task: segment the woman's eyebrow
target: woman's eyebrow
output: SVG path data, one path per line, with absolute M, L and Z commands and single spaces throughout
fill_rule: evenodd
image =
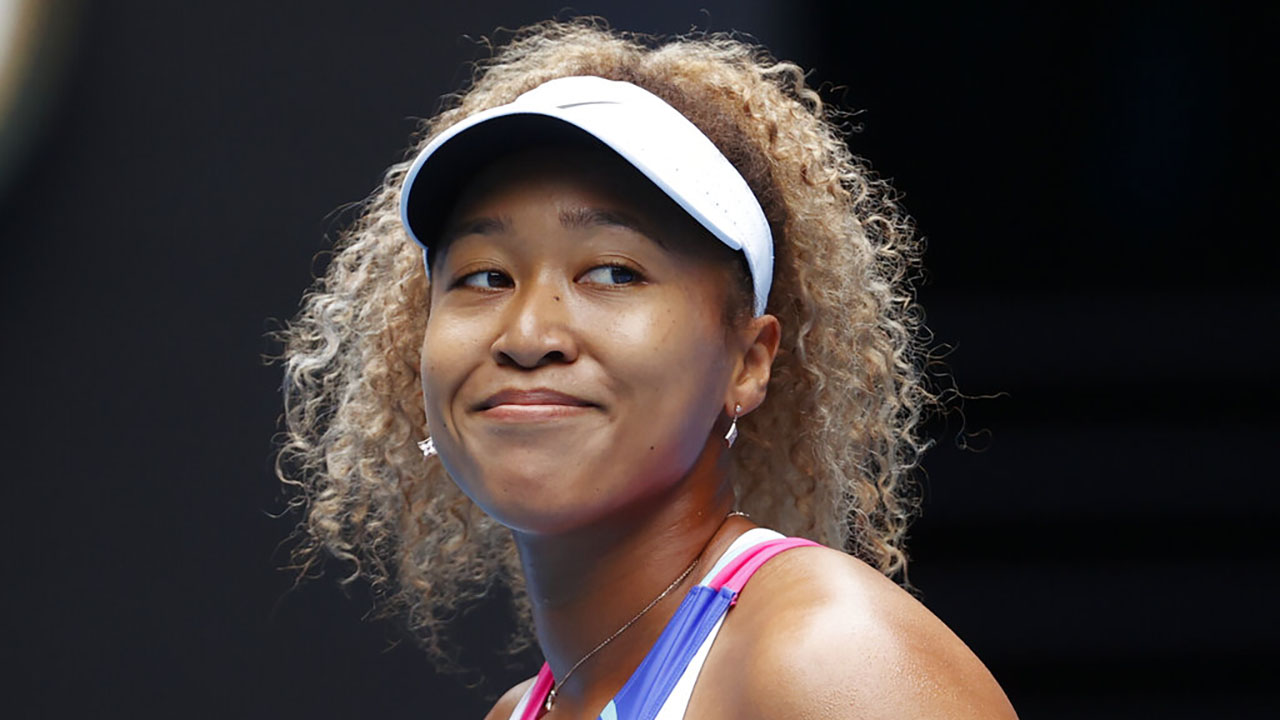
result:
M 634 219 L 624 213 L 593 207 L 581 207 L 562 210 L 559 214 L 561 225 L 567 229 L 583 229 L 595 227 L 618 227 L 626 229 L 641 235 L 653 241 L 662 247 L 666 248 L 666 244 Z
M 464 220 L 450 227 L 442 234 L 441 239 L 445 242 L 449 242 L 466 235 L 494 235 L 506 232 L 510 224 L 510 220 L 502 217 L 483 217 Z

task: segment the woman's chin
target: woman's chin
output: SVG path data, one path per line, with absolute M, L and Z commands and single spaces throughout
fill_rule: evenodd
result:
M 553 442 L 541 445 L 496 444 L 487 447 L 480 443 L 467 444 L 466 465 L 449 468 L 459 486 L 490 516 L 513 531 L 537 535 L 565 534 L 609 520 L 612 515 L 672 486 L 688 473 L 697 458 L 692 447 L 686 451 L 692 458 L 683 458 L 680 452 L 648 452 L 630 453 L 615 446 L 610 450 L 595 452 L 600 438 L 586 436 L 570 448 Z
M 620 488 L 606 488 L 587 474 L 578 480 L 568 477 L 562 470 L 545 473 L 535 472 L 535 468 L 524 467 L 518 476 L 507 475 L 488 484 L 479 503 L 484 511 L 503 525 L 517 532 L 535 535 L 549 535 L 564 534 L 593 524 L 607 517 L 618 506 Z

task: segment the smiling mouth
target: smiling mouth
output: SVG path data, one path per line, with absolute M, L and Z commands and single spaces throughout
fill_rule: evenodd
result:
M 481 412 L 481 416 L 487 419 L 494 420 L 520 422 L 539 422 L 578 416 L 592 411 L 594 406 L 586 405 L 532 404 L 500 404 Z
M 474 408 L 485 417 L 496 419 L 517 420 L 541 420 L 578 415 L 598 407 L 595 403 L 564 393 L 545 388 L 539 388 L 528 390 L 505 389 L 491 396 Z

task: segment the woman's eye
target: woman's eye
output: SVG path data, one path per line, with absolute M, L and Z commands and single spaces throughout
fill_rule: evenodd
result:
M 472 273 L 461 278 L 457 284 L 463 286 L 490 289 L 506 288 L 512 285 L 511 280 L 502 272 L 491 270 L 485 270 Z
M 625 266 L 617 265 L 604 265 L 590 270 L 582 277 L 586 281 L 599 284 L 610 284 L 625 285 L 637 282 L 642 278 L 638 272 Z

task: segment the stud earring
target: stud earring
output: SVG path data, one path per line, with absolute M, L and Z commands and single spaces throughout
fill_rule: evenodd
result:
M 741 406 L 735 403 L 734 413 L 730 427 L 724 438 L 726 443 L 727 448 L 731 448 L 738 437 L 738 430 L 736 425 L 736 421 L 741 410 Z
M 428 459 L 438 454 L 432 438 L 429 435 L 427 438 L 417 444 L 424 457 Z

